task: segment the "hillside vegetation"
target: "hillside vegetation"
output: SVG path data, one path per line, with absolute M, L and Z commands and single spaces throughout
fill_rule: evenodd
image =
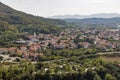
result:
M 75 26 L 75 27 L 79 27 L 83 28 L 87 27 L 88 28 L 118 28 L 118 27 L 120 24 L 120 18 L 118 17 L 114 18 L 93 18 L 79 19 L 64 19 L 64 21 L 65 21 Z
M 61 31 L 61 27 L 62 27 L 66 26 L 66 22 L 61 20 L 55 19 L 49 19 L 37 16 L 29 15 L 31 14 L 26 14 L 26 13 L 15 10 L 12 8 L 0 2 L 0 42 L 1 46 L 3 44 L 5 46 L 7 45 L 8 46 L 9 41 L 15 40 L 19 38 L 17 37 L 20 37 L 21 34 L 26 33 L 26 32 L 31 34 L 31 33 L 35 32 L 39 33 L 43 33 L 47 34 L 52 33 L 56 33 L 60 31 Z

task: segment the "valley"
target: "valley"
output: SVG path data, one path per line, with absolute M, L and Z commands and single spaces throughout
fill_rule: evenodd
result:
M 36 16 L 19 11 L 16 10 L 0 2 L 0 80 L 120 80 L 120 21 L 119 14 L 98 14 L 102 16 L 102 18 L 94 15 L 91 15 L 94 17 L 89 17 L 82 19 L 57 19 L 53 19 Z

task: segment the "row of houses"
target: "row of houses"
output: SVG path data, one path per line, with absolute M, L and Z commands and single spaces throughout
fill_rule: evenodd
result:
M 120 35 L 119 37 L 119 31 L 117 30 L 111 30 L 107 29 L 103 30 L 92 30 L 84 29 L 84 30 L 69 28 L 71 29 L 67 29 L 63 31 L 59 34 L 58 35 L 52 34 L 38 34 L 38 36 L 35 32 L 33 35 L 29 35 L 28 38 L 30 40 L 24 40 L 20 39 L 20 40 L 15 42 L 19 43 L 23 43 L 21 44 L 23 45 L 17 48 L 16 47 L 6 48 L 0 48 L 0 54 L 11 53 L 11 54 L 13 53 L 14 54 L 21 55 L 22 58 L 36 60 L 38 56 L 40 56 L 45 55 L 40 51 L 47 49 L 47 48 L 58 49 L 62 49 L 66 48 L 71 49 L 75 49 L 79 47 L 80 48 L 87 48 L 96 47 L 102 49 L 106 49 L 107 51 L 107 49 L 120 47 L 119 39 Z M 79 43 L 75 43 L 75 39 L 79 34 L 79 36 L 78 40 L 81 40 L 77 42 Z M 93 42 L 92 44 L 89 40 L 93 40 Z M 88 40 L 86 40 L 87 38 Z

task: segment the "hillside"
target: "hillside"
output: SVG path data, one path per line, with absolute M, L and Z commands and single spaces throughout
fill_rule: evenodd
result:
M 27 32 L 27 33 L 32 34 L 35 32 L 39 33 L 43 33 L 47 34 L 52 33 L 56 33 L 60 31 L 62 29 L 60 28 L 66 26 L 66 22 L 61 20 L 55 19 L 49 19 L 37 16 L 32 16 L 34 15 L 27 14 L 23 12 L 15 10 L 12 8 L 0 2 L 0 47 L 8 47 L 13 45 L 15 44 L 10 43 L 10 42 L 18 39 L 22 37 L 24 37 L 24 35 L 23 34 Z
M 58 32 L 56 31 L 59 27 L 60 25 L 60 27 L 66 24 L 65 22 L 61 20 L 49 19 L 36 16 L 30 15 L 31 14 L 26 14 L 26 13 L 15 10 L 6 5 L 2 3 L 0 3 L 0 21 L 3 21 L 9 24 L 10 25 L 12 25 L 19 26 L 19 30 L 25 31 L 29 31 L 27 30 L 34 28 L 35 31 L 37 27 L 37 31 L 39 29 L 41 30 L 37 32 L 42 32 L 51 33 L 51 30 Z M 23 27 L 21 26 L 27 26 L 25 27 L 21 28 Z M 52 29 L 50 30 L 50 32 L 48 28 Z M 46 29 L 47 29 L 46 31 L 42 31 Z
M 110 23 L 115 23 L 113 24 L 117 23 L 115 24 L 120 23 L 120 18 L 116 18 L 118 17 L 114 18 L 94 18 L 80 19 L 63 19 L 66 21 L 72 23 L 70 22 L 83 23 L 97 23 L 95 24 L 100 23 L 98 24 L 102 23 L 104 24 L 107 23 L 105 24 Z
M 93 28 L 117 28 L 120 24 L 120 18 L 118 17 L 114 18 L 94 18 L 80 19 L 64 19 L 65 21 L 71 24 L 76 25 L 78 26 L 76 27 L 82 27 L 82 28 L 86 27 Z

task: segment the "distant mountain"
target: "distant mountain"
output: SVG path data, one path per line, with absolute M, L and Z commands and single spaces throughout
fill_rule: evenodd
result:
M 109 29 L 107 28 L 118 28 L 118 27 L 120 24 L 120 18 L 118 17 L 114 18 L 93 18 L 79 19 L 64 19 L 64 21 L 65 21 L 70 24 L 72 24 L 69 26 L 79 27 L 83 28 L 87 28 L 91 29 L 95 28 L 100 29 L 105 28 Z
M 100 14 L 86 15 L 63 15 L 53 16 L 49 18 L 58 19 L 79 19 L 92 18 L 109 18 L 120 17 L 120 14 L 114 13 L 100 13 Z
M 65 19 L 63 20 L 69 23 L 87 23 L 100 24 L 110 24 L 108 23 L 120 24 L 120 17 L 117 17 L 113 18 L 93 18 L 79 19 Z

